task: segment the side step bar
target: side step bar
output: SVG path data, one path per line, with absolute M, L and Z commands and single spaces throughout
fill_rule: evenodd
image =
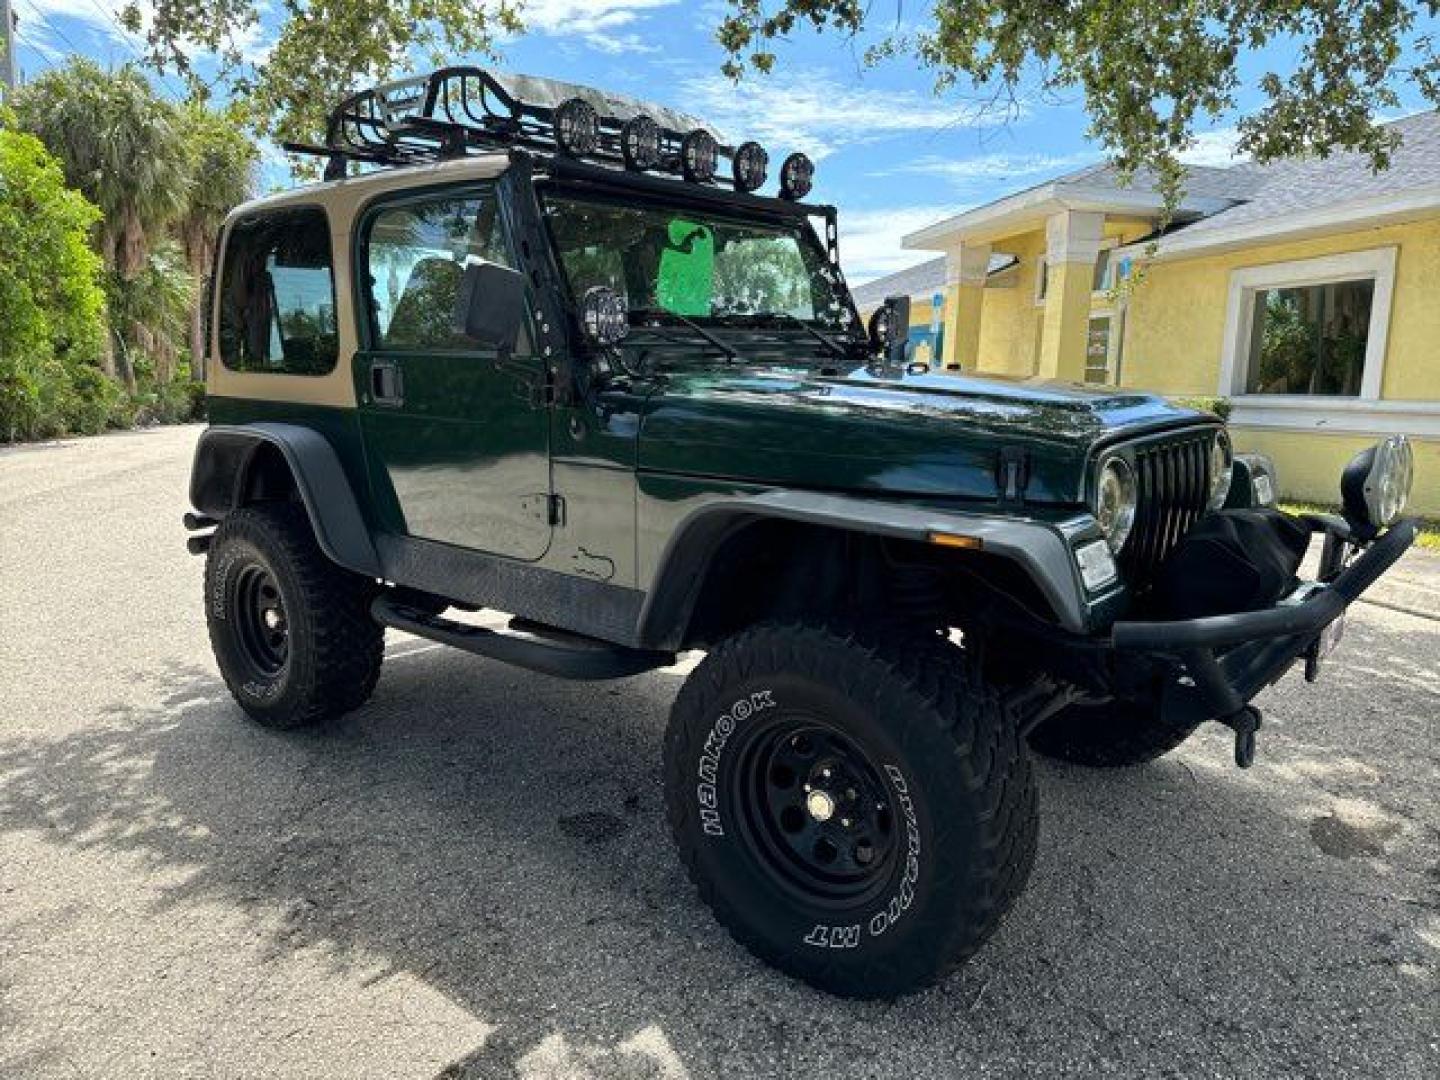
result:
M 466 624 L 412 608 L 382 594 L 372 602 L 371 613 L 378 623 L 485 657 L 541 673 L 573 680 L 601 680 L 627 677 L 675 663 L 675 654 L 628 648 L 514 620 L 511 633 Z

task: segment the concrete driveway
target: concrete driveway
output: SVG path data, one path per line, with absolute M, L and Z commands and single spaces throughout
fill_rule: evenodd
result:
M 1142 1076 L 1434 1078 L 1440 1068 L 1440 623 L 1386 607 L 1356 606 L 1343 656 L 1314 688 L 1291 675 L 1261 700 L 1268 714 L 1256 768 L 1237 772 L 1223 731 L 1204 731 L 1168 760 L 1116 774 L 1042 765 L 1043 835 L 1030 890 L 984 952 L 944 986 L 889 1006 L 832 1000 L 762 967 L 720 932 L 685 881 L 663 826 L 658 761 L 661 730 L 680 675 L 666 671 L 611 685 L 565 684 L 395 636 L 375 701 L 332 731 L 280 736 L 247 725 L 216 677 L 200 612 L 200 560 L 185 555 L 180 521 L 195 427 L 0 451 L 0 1077 L 929 1077 Z M 1436 563 L 1418 558 L 1408 568 L 1436 589 Z

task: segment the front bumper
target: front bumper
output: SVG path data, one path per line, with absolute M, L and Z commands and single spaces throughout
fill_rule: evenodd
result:
M 1398 521 L 1345 566 L 1343 526 L 1333 519 L 1306 517 L 1313 531 L 1326 534 L 1326 546 L 1319 582 L 1309 584 L 1305 594 L 1292 594 L 1292 600 L 1264 610 L 1170 622 L 1120 621 L 1111 627 L 1111 642 L 1116 652 L 1149 654 L 1154 658 L 1178 663 L 1177 677 L 1167 680 L 1162 707 L 1179 722 L 1219 720 L 1241 730 L 1258 726 L 1258 715 L 1247 704 L 1258 692 L 1279 679 L 1300 658 L 1313 652 L 1322 632 L 1345 613 L 1345 609 L 1393 565 L 1414 542 L 1417 526 L 1413 520 Z

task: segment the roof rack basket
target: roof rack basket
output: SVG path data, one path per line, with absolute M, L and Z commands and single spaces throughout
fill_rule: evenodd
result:
M 521 100 L 488 71 L 474 66 L 451 66 L 423 75 L 382 84 L 346 97 L 329 115 L 324 146 L 290 142 L 282 146 L 288 152 L 326 157 L 325 180 L 343 178 L 349 162 L 386 166 L 409 165 L 461 157 L 475 151 L 521 148 L 552 154 L 559 151 L 554 134 L 555 107 Z M 622 167 L 621 131 L 625 118 L 598 109 L 598 144 L 583 156 Z M 660 126 L 660 172 L 680 172 L 680 145 L 686 133 L 675 128 Z M 733 150 L 719 145 L 716 150 L 729 157 Z

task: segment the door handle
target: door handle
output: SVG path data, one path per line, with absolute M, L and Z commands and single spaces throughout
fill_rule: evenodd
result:
M 397 363 L 391 360 L 374 360 L 371 366 L 370 374 L 372 399 L 378 404 L 396 406 L 403 403 L 403 378 L 401 370 Z

